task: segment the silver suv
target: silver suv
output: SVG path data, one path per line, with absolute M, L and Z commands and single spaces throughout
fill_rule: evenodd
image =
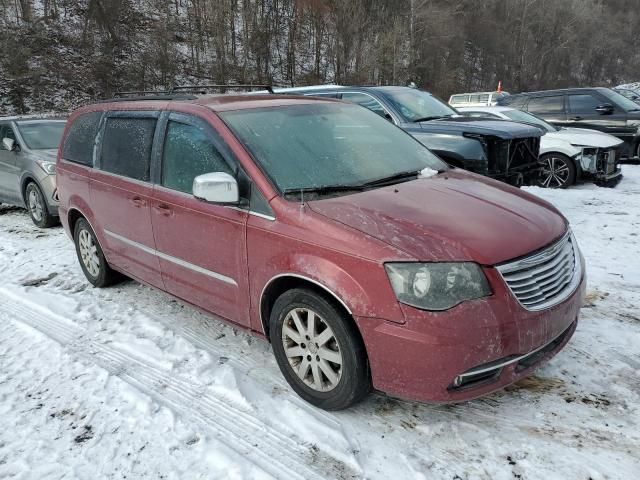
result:
M 11 204 L 27 208 L 34 223 L 43 229 L 58 224 L 58 205 L 56 185 L 55 164 L 58 146 L 67 120 L 40 118 L 12 117 L 10 118 L 0 118 L 0 202 Z

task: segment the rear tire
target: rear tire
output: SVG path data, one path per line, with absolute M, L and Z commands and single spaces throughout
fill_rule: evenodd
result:
M 59 219 L 49 213 L 47 204 L 44 196 L 39 186 L 34 182 L 32 181 L 27 184 L 25 191 L 25 202 L 31 218 L 34 224 L 41 228 L 49 228 L 58 224 Z
M 540 156 L 540 161 L 542 168 L 536 185 L 546 188 L 559 188 L 564 189 L 574 184 L 576 180 L 577 170 L 575 163 L 572 159 L 562 154 L 556 153 L 550 153 Z
M 276 360 L 284 377 L 296 393 L 305 400 L 315 406 L 327 410 L 338 410 L 347 408 L 357 403 L 365 397 L 371 389 L 371 383 L 366 351 L 358 331 L 351 318 L 336 305 L 314 291 L 302 288 L 297 288 L 286 292 L 276 300 L 271 313 L 269 334 Z
M 74 241 L 76 248 L 76 252 L 82 269 L 88 281 L 94 286 L 99 288 L 108 286 L 114 283 L 119 279 L 119 275 L 113 270 L 109 266 L 105 258 L 96 236 L 90 225 L 84 218 L 79 218 L 76 223 L 74 230 Z

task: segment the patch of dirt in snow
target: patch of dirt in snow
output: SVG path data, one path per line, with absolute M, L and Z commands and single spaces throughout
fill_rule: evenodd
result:
M 614 190 L 585 185 L 563 191 L 526 188 L 554 204 L 569 218 L 588 265 L 589 291 L 576 334 L 563 352 L 528 378 L 500 392 L 472 402 L 442 406 L 418 404 L 373 394 L 352 410 L 331 413 L 314 409 L 297 397 L 283 380 L 268 344 L 171 299 L 168 295 L 130 281 L 103 290 L 89 287 L 80 270 L 72 244 L 61 229 L 37 230 L 24 210 L 0 208 L 0 363 L 0 477 L 47 478 L 67 472 L 78 478 L 195 478 L 280 478 L 553 479 L 580 478 L 598 480 L 635 477 L 640 469 L 640 319 L 640 166 L 624 166 L 624 179 Z

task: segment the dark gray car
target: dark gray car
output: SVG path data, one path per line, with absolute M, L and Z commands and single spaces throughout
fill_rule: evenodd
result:
M 457 111 L 428 92 L 414 88 L 399 86 L 351 86 L 323 85 L 323 86 L 276 89 L 276 93 L 296 94 L 334 98 L 356 103 L 387 119 L 410 134 L 452 166 L 459 167 L 515 185 L 536 183 L 540 176 L 541 166 L 538 160 L 540 138 L 543 133 L 539 128 L 515 122 L 461 116 Z
M 66 123 L 63 119 L 6 117 L 0 119 L 0 202 L 27 208 L 34 223 L 38 226 L 44 228 L 58 224 L 58 205 L 56 185 L 55 164 L 58 146 Z

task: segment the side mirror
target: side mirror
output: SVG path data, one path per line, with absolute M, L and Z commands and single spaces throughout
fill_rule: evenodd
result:
M 614 108 L 612 104 L 607 103 L 605 104 L 600 105 L 596 108 L 596 112 L 597 112 L 602 115 L 608 114 L 612 114 L 614 112 Z
M 2 144 L 5 149 L 9 151 L 13 151 L 16 149 L 17 145 L 14 139 L 8 138 L 6 137 L 2 139 Z
M 239 195 L 238 184 L 235 178 L 227 173 L 221 172 L 215 172 L 201 175 L 194 178 L 192 191 L 195 198 L 209 202 L 218 204 L 235 205 L 239 204 Z

